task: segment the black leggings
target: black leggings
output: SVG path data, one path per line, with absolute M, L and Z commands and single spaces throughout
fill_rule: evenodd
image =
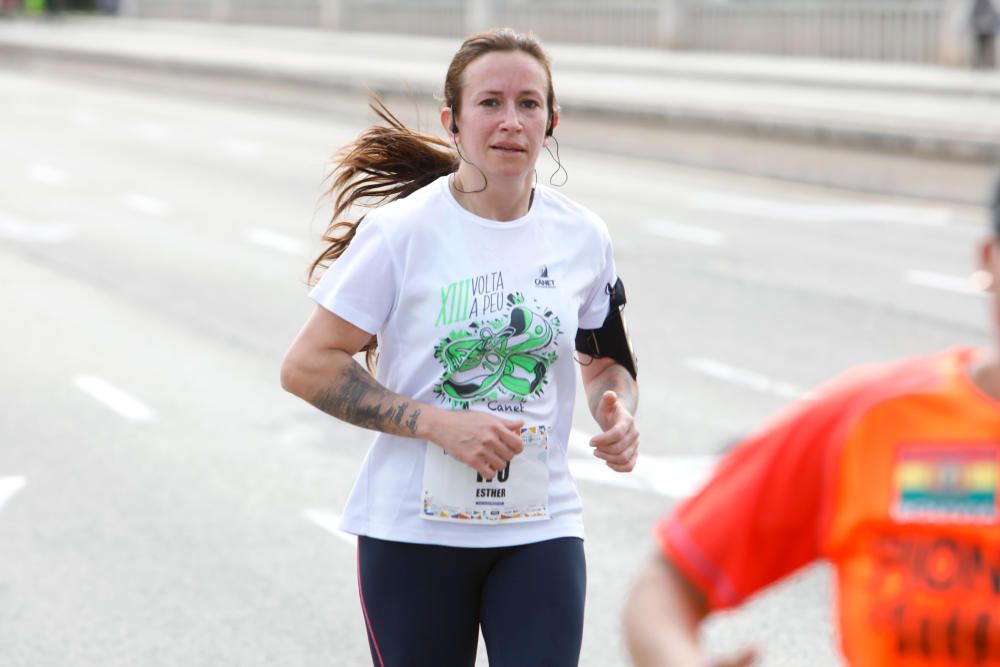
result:
M 581 645 L 587 568 L 581 538 L 561 538 L 531 544 L 496 548 L 463 548 L 392 542 L 362 536 L 358 538 L 359 587 L 374 667 L 474 667 L 480 624 L 491 667 L 576 667 Z

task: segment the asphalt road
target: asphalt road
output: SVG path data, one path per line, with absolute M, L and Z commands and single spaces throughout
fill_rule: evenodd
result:
M 13 666 L 256 665 L 363 665 L 367 659 L 351 538 L 332 530 L 371 435 L 341 424 L 280 391 L 277 369 L 285 349 L 311 308 L 303 279 L 329 208 L 320 198 L 329 155 L 364 127 L 357 107 L 340 115 L 113 86 L 0 68 L 0 343 L 4 352 L 0 393 L 0 663 Z M 982 210 L 806 187 L 565 148 L 561 154 L 570 176 L 565 192 L 595 210 L 609 223 L 630 297 L 628 316 L 640 362 L 643 460 L 633 476 L 613 475 L 576 447 L 572 463 L 585 499 L 590 586 L 582 666 L 626 665 L 617 618 L 634 566 L 651 550 L 650 522 L 694 487 L 713 458 L 775 411 L 848 365 L 990 340 L 986 301 L 973 290 L 974 244 L 985 227 Z M 705 634 L 714 653 L 752 642 L 763 649 L 763 666 L 836 665 L 827 569 L 816 566 L 736 612 L 713 618 Z M 582 435 L 594 430 L 580 400 L 574 425 Z M 544 182 L 553 167 L 543 162 L 538 175 Z

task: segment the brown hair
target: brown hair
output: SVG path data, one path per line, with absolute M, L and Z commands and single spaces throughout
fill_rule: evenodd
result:
M 405 197 L 442 176 L 457 171 L 460 159 L 447 141 L 436 136 L 412 130 L 391 113 L 376 95 L 369 106 L 385 124 L 372 126 L 334 156 L 335 168 L 330 176 L 332 183 L 323 196 L 334 197 L 334 210 L 323 239 L 328 245 L 311 265 L 308 273 L 310 285 L 318 282 L 317 273 L 326 268 L 346 251 L 365 216 L 350 221 L 341 218 L 354 206 L 370 208 Z M 491 52 L 523 51 L 534 57 L 544 68 L 548 82 L 547 99 L 550 125 L 556 106 L 549 58 L 535 37 L 505 27 L 473 35 L 466 39 L 454 56 L 447 71 L 443 93 L 443 104 L 452 109 L 454 119 L 460 112 L 464 70 L 477 58 Z M 374 370 L 377 342 L 374 336 L 364 348 L 368 370 Z

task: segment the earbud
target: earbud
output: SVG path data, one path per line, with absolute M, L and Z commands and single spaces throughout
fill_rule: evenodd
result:
M 459 132 L 456 121 L 455 122 L 454 116 L 451 121 L 451 125 L 450 130 L 453 135 L 457 135 Z

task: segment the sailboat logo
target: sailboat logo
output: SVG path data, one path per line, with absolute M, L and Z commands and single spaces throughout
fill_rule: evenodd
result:
M 547 265 L 544 265 L 540 268 L 539 275 L 535 280 L 536 287 L 553 288 L 555 287 L 555 283 L 554 279 L 549 278 L 549 273 Z

